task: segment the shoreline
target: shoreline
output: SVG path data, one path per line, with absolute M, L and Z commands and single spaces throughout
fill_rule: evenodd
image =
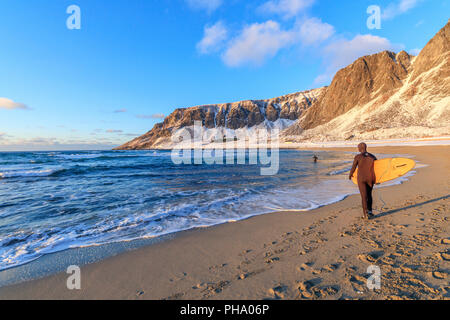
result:
M 439 136 L 437 137 L 407 138 L 371 140 L 365 140 L 365 142 L 373 147 L 396 147 L 413 146 L 417 147 L 424 146 L 446 146 L 450 145 L 450 136 Z M 354 150 L 359 141 L 333 141 L 311 142 L 278 141 L 278 148 L 281 150 L 313 150 L 318 149 L 326 151 L 332 149 L 340 149 L 340 150 L 348 148 Z M 195 147 L 191 144 L 181 145 L 177 146 L 192 150 L 199 147 L 203 150 L 216 149 L 230 150 L 237 149 L 258 149 L 258 144 L 249 145 L 247 141 L 245 141 L 230 143 L 210 143 Z M 153 151 L 173 151 L 173 145 L 166 145 L 159 147 L 154 147 L 150 149 L 121 149 L 115 148 L 111 151 Z M 268 145 L 273 142 L 268 141 Z
M 170 232 L 158 235 L 126 240 L 120 240 L 99 244 L 93 244 L 76 247 L 62 249 L 46 253 L 32 260 L 28 261 L 0 270 L 0 287 L 16 285 L 29 281 L 38 280 L 58 273 L 65 272 L 67 265 L 75 265 L 84 266 L 89 264 L 96 263 L 108 258 L 160 242 L 172 239 L 177 237 L 188 231 L 197 231 L 229 223 L 233 223 L 253 218 L 257 216 L 282 212 L 302 213 L 311 211 L 337 203 L 344 200 L 349 197 L 359 193 L 356 188 L 352 193 L 343 193 L 339 197 L 306 209 L 294 209 L 272 210 L 263 211 L 242 217 L 234 220 L 222 221 L 209 225 L 193 227 Z M 395 182 L 390 182 L 375 188 L 385 188 L 406 182 L 416 171 L 412 170 L 411 172 Z M 414 158 L 414 155 L 402 154 L 387 154 L 390 156 L 407 157 Z M 341 148 L 327 149 L 320 148 L 320 152 L 335 151 L 343 151 Z M 353 148 L 343 152 L 354 154 Z M 301 151 L 311 151 L 311 149 L 295 149 Z
M 274 236 L 279 233 L 284 235 L 283 245 L 277 251 L 276 256 L 288 251 L 291 261 L 295 255 L 300 260 L 309 254 L 301 242 L 314 240 L 318 243 L 325 243 L 329 240 L 322 239 L 333 233 L 333 224 L 328 221 L 341 218 L 335 212 L 352 211 L 350 217 L 343 217 L 344 223 L 338 223 L 338 227 L 343 227 L 348 223 L 355 223 L 354 218 L 358 216 L 359 195 L 350 195 L 343 200 L 308 211 L 296 211 L 268 213 L 245 218 L 236 222 L 227 222 L 205 228 L 198 228 L 177 232 L 169 239 L 129 250 L 81 267 L 82 273 L 88 284 L 80 291 L 70 291 L 65 288 L 66 273 L 61 273 L 38 279 L 0 288 L 0 299 L 18 298 L 43 299 L 51 298 L 84 299 L 111 299 L 122 298 L 129 299 L 142 298 L 146 299 L 185 298 L 199 299 L 204 298 L 258 299 L 265 298 L 296 298 L 290 285 L 276 286 L 261 291 L 261 287 L 266 287 L 264 279 L 254 280 L 261 274 L 272 272 L 283 264 L 283 259 L 264 252 L 263 257 L 258 254 L 252 258 L 256 251 L 270 251 L 265 248 L 276 247 L 279 241 L 267 241 L 267 237 Z M 429 172 L 448 167 L 448 146 L 423 146 L 419 147 L 369 147 L 372 153 L 406 154 L 413 155 L 422 163 L 431 166 L 422 168 L 405 183 L 375 190 L 385 198 L 388 208 L 393 206 L 388 200 L 395 191 L 405 194 L 405 189 L 422 189 L 421 193 L 428 193 L 434 191 L 423 188 L 431 182 L 425 179 L 420 186 L 420 179 Z M 332 298 L 336 296 L 354 298 L 343 285 L 335 284 L 321 289 L 319 284 L 310 283 L 305 286 L 304 282 L 298 289 L 303 286 L 304 290 L 300 297 L 323 295 L 316 298 Z M 316 225 L 313 230 L 326 223 L 329 230 L 324 230 L 316 240 L 317 234 L 290 230 L 293 223 L 306 228 L 308 224 Z M 322 260 L 318 256 L 313 265 L 298 263 L 293 272 L 299 279 L 298 273 L 322 274 L 312 266 Z M 440 179 L 439 183 L 444 189 L 434 201 L 423 205 L 444 202 L 448 196 L 448 183 L 434 173 L 433 180 Z M 306 253 L 293 255 L 289 248 L 291 242 L 300 242 L 297 249 L 301 248 Z M 251 281 L 256 292 L 251 293 L 240 284 Z M 428 156 L 437 152 L 439 158 L 445 162 L 441 165 Z M 259 268 L 248 268 L 242 261 L 253 261 Z M 449 220 L 444 220 L 444 236 L 448 237 Z M 362 298 L 378 298 L 377 294 L 368 291 Z M 208 278 L 218 277 L 220 273 L 224 275 L 222 281 L 208 281 Z M 259 244 L 258 249 L 246 249 L 236 252 L 235 248 L 253 247 Z M 232 262 L 219 263 L 230 256 L 236 256 Z M 118 270 L 121 274 L 118 279 L 112 277 Z M 440 273 L 447 275 L 449 269 L 443 268 Z M 292 268 L 292 262 L 285 262 L 285 267 Z M 185 266 L 177 258 L 177 254 L 182 256 Z M 112 284 L 104 282 L 105 278 L 114 280 Z M 162 259 L 153 265 L 147 261 Z M 448 295 L 444 286 L 441 297 Z M 325 152 L 335 148 L 319 148 Z M 375 206 L 379 205 L 377 195 L 375 195 Z M 217 240 L 227 240 L 233 243 L 222 243 Z M 132 265 L 127 268 L 128 261 L 133 261 Z M 354 281 L 357 287 L 361 279 Z M 208 242 L 205 249 L 200 245 Z M 418 194 L 422 199 L 427 197 L 422 194 Z M 344 261 L 333 264 L 344 265 Z M 340 270 L 340 266 L 329 273 Z M 167 269 L 165 261 L 171 265 Z M 156 285 L 157 290 L 149 290 Z M 356 225 L 361 223 L 357 218 Z M 338 151 L 346 151 L 339 147 Z M 414 210 L 411 208 L 398 210 Z M 225 253 L 220 257 L 219 252 Z M 373 225 L 372 221 L 367 225 Z

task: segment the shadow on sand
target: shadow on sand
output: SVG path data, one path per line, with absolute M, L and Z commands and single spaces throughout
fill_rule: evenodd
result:
M 379 218 L 404 210 L 417 207 L 424 205 L 441 200 L 442 200 L 446 199 L 450 197 L 450 195 L 447 195 L 440 197 L 423 202 L 400 208 L 391 210 L 378 214 L 373 218 L 371 219 L 375 219 Z

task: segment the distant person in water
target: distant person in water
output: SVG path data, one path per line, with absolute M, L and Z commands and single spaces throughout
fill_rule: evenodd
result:
M 318 159 L 318 156 L 316 155 L 314 155 L 313 158 L 314 163 L 317 163 Z
M 352 179 L 354 173 L 357 167 L 358 169 L 357 179 L 359 190 L 361 195 L 364 218 L 370 218 L 374 217 L 372 210 L 372 193 L 373 187 L 376 181 L 374 169 L 374 161 L 378 159 L 373 155 L 367 152 L 367 145 L 364 143 L 360 143 L 358 146 L 359 153 L 354 159 L 353 165 L 350 172 L 349 179 Z

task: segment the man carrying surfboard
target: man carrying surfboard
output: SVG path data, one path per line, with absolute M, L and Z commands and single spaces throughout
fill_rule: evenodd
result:
M 374 163 L 377 159 L 375 156 L 367 152 L 367 146 L 365 143 L 360 143 L 358 147 L 360 154 L 356 155 L 349 175 L 349 179 L 351 180 L 356 169 L 358 168 L 357 181 L 358 187 L 361 195 L 364 218 L 370 218 L 374 217 L 372 210 L 372 193 L 373 187 L 376 182 L 374 167 Z

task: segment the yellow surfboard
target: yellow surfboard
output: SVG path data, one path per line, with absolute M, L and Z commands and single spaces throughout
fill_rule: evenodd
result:
M 376 183 L 382 183 L 388 181 L 393 180 L 406 174 L 415 167 L 415 161 L 407 158 L 385 158 L 387 159 L 376 160 L 374 163 L 374 167 L 376 179 Z M 357 176 L 358 170 L 357 168 L 353 175 L 352 180 L 357 185 Z

